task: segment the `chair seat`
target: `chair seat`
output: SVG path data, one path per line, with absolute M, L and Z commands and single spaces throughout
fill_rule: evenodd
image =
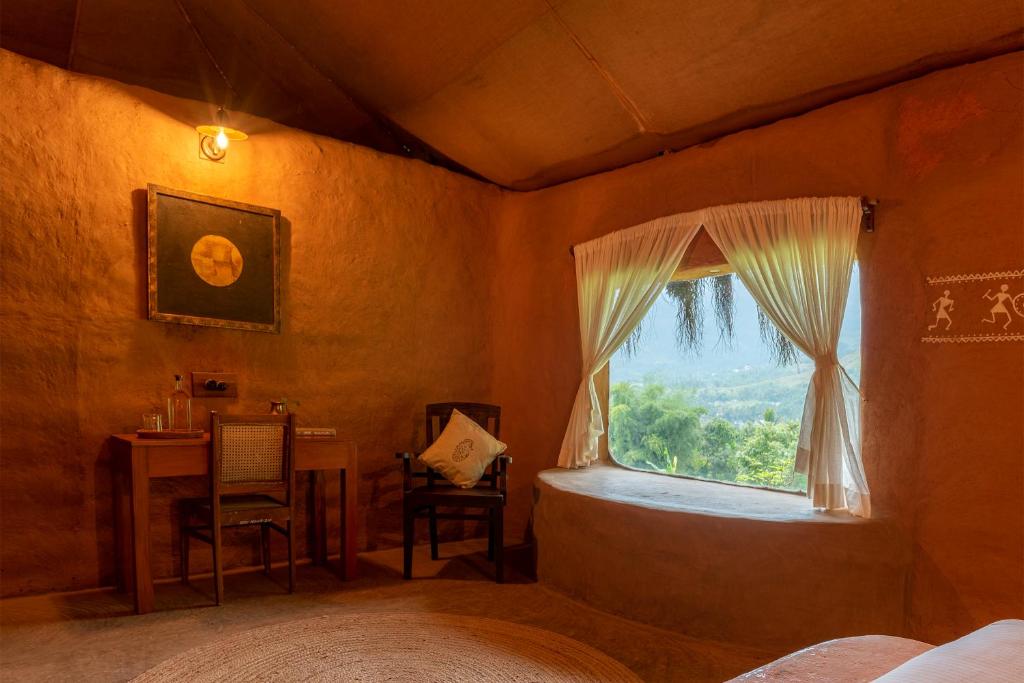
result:
M 221 526 L 228 526 L 287 521 L 289 517 L 289 506 L 269 495 L 236 495 L 221 497 Z M 206 524 L 212 523 L 209 498 L 194 498 L 181 500 L 185 516 L 198 518 Z
M 452 486 L 442 485 L 435 485 L 434 487 L 424 486 L 416 487 L 405 493 L 405 497 L 414 505 L 432 504 L 437 505 L 473 506 L 490 507 L 504 505 L 504 494 L 499 490 L 486 487 L 464 489 Z
M 240 495 L 236 496 L 221 496 L 221 508 L 222 512 L 233 511 L 274 508 L 288 508 L 287 504 L 267 495 Z M 208 498 L 183 499 L 182 504 L 191 507 L 210 509 L 210 502 Z

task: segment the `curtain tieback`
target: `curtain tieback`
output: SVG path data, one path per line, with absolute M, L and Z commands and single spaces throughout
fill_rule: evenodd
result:
M 833 368 L 837 368 L 856 390 L 859 394 L 860 392 L 858 383 L 854 381 L 845 368 L 840 363 L 836 354 L 829 354 L 815 358 L 815 373 L 824 370 L 828 370 Z
M 815 364 L 816 370 L 830 369 L 836 366 L 839 366 L 838 355 L 834 354 L 828 354 L 821 356 L 815 357 Z

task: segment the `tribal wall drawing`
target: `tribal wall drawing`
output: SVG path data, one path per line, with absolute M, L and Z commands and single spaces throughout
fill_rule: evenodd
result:
M 1024 342 L 1024 268 L 1016 270 L 931 277 L 926 278 L 928 294 L 925 335 L 920 340 L 926 343 Z

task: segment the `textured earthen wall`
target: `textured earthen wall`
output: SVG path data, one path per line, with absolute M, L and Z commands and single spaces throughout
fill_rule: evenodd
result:
M 755 646 L 778 656 L 810 645 L 849 635 L 898 632 L 902 629 L 907 561 L 910 553 L 903 535 L 885 521 L 815 514 L 797 497 L 687 480 L 652 482 L 651 475 L 623 471 L 618 466 L 601 464 L 584 471 L 548 470 L 538 475 L 533 513 L 539 579 L 544 585 L 584 601 L 598 609 L 698 638 Z M 587 521 L 587 533 L 578 533 L 580 518 Z M 662 484 L 654 496 L 652 483 Z
M 932 642 L 946 640 L 997 618 L 1024 615 L 1024 347 L 1019 343 L 951 345 L 921 344 L 928 306 L 925 276 L 1021 268 L 1024 263 L 1024 150 L 1022 146 L 1022 57 L 1019 53 L 943 72 L 652 161 L 515 198 L 503 218 L 495 293 L 498 304 L 494 387 L 509 424 L 507 438 L 518 450 L 516 495 L 528 496 L 531 471 L 554 466 L 580 374 L 574 271 L 569 245 L 663 215 L 717 204 L 811 195 L 869 195 L 880 199 L 877 233 L 862 235 L 859 251 L 863 316 L 864 456 L 877 514 L 893 518 L 913 542 L 907 616 L 908 634 Z M 638 580 L 636 590 L 659 590 Z
M 218 399 L 195 407 L 200 416 L 210 407 L 235 412 L 268 410 L 267 400 L 285 395 L 296 402 L 301 424 L 333 426 L 360 446 L 361 544 L 372 547 L 399 543 L 400 476 L 392 452 L 416 446 L 422 438 L 423 404 L 441 400 L 488 400 L 492 358 L 489 279 L 495 215 L 502 194 L 496 188 L 432 167 L 250 118 L 239 122 L 252 139 L 232 146 L 225 165 L 199 160 L 194 125 L 210 116 L 206 105 L 61 71 L 0 50 L 0 221 L 3 227 L 2 334 L 2 562 L 4 594 L 110 585 L 114 575 L 109 434 L 136 429 L 142 413 L 160 402 L 172 387 L 172 375 L 200 369 L 239 372 L 242 393 L 238 400 Z M 165 324 L 146 320 L 146 183 L 153 183 L 282 210 L 282 331 L 280 335 Z M 169 514 L 175 497 L 204 493 L 201 479 L 158 481 L 153 488 L 154 562 L 157 576 L 174 574 L 176 551 Z M 232 565 L 255 560 L 254 534 L 230 534 Z M 209 552 L 196 548 L 194 572 L 209 564 Z

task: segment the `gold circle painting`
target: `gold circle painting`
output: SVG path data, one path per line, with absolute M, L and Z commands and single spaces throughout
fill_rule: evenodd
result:
M 196 242 L 191 251 L 191 261 L 196 274 L 204 281 L 212 286 L 223 287 L 233 284 L 240 276 L 243 269 L 243 258 L 236 246 L 229 240 L 221 236 L 215 235 L 205 235 Z

